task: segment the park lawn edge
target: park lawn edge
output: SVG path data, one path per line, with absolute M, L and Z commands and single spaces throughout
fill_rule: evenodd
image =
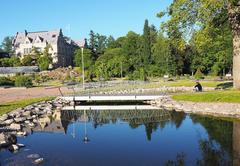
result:
M 179 101 L 183 101 L 200 102 L 205 102 L 230 103 L 240 103 L 240 91 L 228 90 L 226 91 L 213 91 L 205 92 L 193 93 L 189 93 L 177 94 L 172 96 L 172 99 Z
M 0 106 L 0 116 L 4 114 L 14 110 L 18 108 L 24 107 L 32 104 L 44 101 L 48 101 L 53 100 L 57 97 L 52 97 L 48 96 L 50 97 L 44 97 L 32 98 L 20 100 L 9 102 L 1 103 Z

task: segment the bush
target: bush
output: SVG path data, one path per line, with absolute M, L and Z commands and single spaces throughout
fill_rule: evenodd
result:
M 200 69 L 198 68 L 194 76 L 196 80 L 197 79 L 204 79 L 204 76 Z
M 48 70 L 49 66 L 51 62 L 51 61 L 50 57 L 46 56 L 43 56 L 39 58 L 38 63 L 40 71 Z
M 15 82 L 15 86 L 20 87 L 27 87 L 28 88 L 33 86 L 32 79 L 30 76 L 19 75 L 21 76 L 16 76 Z
M 7 77 L 0 77 L 0 86 L 14 86 L 14 81 Z

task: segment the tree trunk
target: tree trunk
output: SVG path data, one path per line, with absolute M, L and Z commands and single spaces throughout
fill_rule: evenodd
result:
M 239 166 L 240 164 L 240 122 L 233 122 L 233 139 L 232 137 L 233 141 L 233 166 Z
M 232 28 L 233 40 L 233 72 L 234 88 L 239 89 L 240 91 L 240 1 L 236 4 L 234 4 L 231 2 L 228 3 L 228 15 L 230 23 Z

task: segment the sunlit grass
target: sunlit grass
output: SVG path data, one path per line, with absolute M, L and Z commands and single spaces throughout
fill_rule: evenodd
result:
M 43 101 L 47 101 L 52 100 L 56 97 L 42 97 L 38 98 L 34 98 L 21 100 L 11 102 L 1 103 L 0 106 L 0 115 L 7 113 L 18 108 L 27 106 L 28 105 L 39 102 Z
M 237 91 L 230 90 L 226 91 L 218 91 L 202 92 L 198 93 L 182 94 L 178 94 L 171 97 L 175 100 L 189 101 L 196 102 L 218 102 L 235 103 L 240 103 L 240 91 Z

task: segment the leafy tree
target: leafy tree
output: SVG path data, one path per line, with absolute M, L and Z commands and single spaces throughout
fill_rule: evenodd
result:
M 4 58 L 0 59 L 0 67 L 14 67 L 21 66 L 21 63 L 19 58 L 14 56 L 10 57 L 12 58 Z
M 38 64 L 39 68 L 41 71 L 46 70 L 48 70 L 50 65 L 51 63 L 52 65 L 52 59 L 50 53 L 49 55 L 49 50 L 51 47 L 52 46 L 48 44 L 44 49 L 43 53 L 38 60 Z
M 108 37 L 106 43 L 107 41 L 106 47 L 109 49 L 116 48 L 120 47 L 120 44 L 115 40 L 113 36 L 110 36 Z
M 22 58 L 21 63 L 23 66 L 32 66 L 34 62 L 33 63 L 34 59 L 31 54 L 27 54 L 29 55 L 26 55 Z
M 234 87 L 240 90 L 240 72 L 239 74 L 240 66 L 239 62 L 240 60 L 240 51 L 239 53 L 240 46 L 239 42 L 240 34 L 240 11 L 239 13 L 240 7 L 240 0 L 214 0 L 208 1 L 186 0 L 181 1 L 174 1 L 170 6 L 167 11 L 158 13 L 158 16 L 163 16 L 166 12 L 171 18 L 163 24 L 163 28 L 170 33 L 174 33 L 174 30 L 177 29 L 186 34 L 185 37 L 192 35 L 192 29 L 197 29 L 195 30 L 201 29 L 210 24 L 213 23 L 220 26 L 224 23 L 229 21 L 229 26 L 232 30 L 233 40 L 233 67 Z
M 120 77 L 121 75 L 121 69 L 123 69 L 123 74 L 125 74 L 126 70 L 126 61 L 124 58 L 121 48 L 113 48 L 115 49 L 110 49 L 106 50 L 104 54 L 98 58 L 98 59 L 95 64 L 96 68 L 96 75 L 98 79 L 103 78 L 106 80 L 107 80 L 112 77 Z
M 4 52 L 8 52 L 8 53 L 12 54 L 14 50 L 13 51 L 12 42 L 14 37 L 10 36 L 8 36 L 4 38 L 2 43 L 1 47 Z
M 85 75 L 88 80 L 92 80 L 92 79 L 94 75 L 94 61 L 92 56 L 91 51 L 90 49 L 84 49 L 83 56 L 84 64 L 84 68 L 86 75 Z M 82 70 L 82 53 L 81 49 L 77 49 L 74 54 L 74 62 L 75 66 L 80 67 L 80 70 Z
M 170 46 L 169 41 L 168 39 L 164 37 L 162 33 L 161 32 L 158 36 L 156 43 L 154 44 L 152 48 L 153 52 L 153 62 L 155 67 L 154 67 L 156 72 L 152 71 L 152 73 L 156 73 L 153 75 L 158 76 L 163 76 L 165 74 L 170 74 L 169 67 L 169 65 L 168 60 L 170 56 Z

